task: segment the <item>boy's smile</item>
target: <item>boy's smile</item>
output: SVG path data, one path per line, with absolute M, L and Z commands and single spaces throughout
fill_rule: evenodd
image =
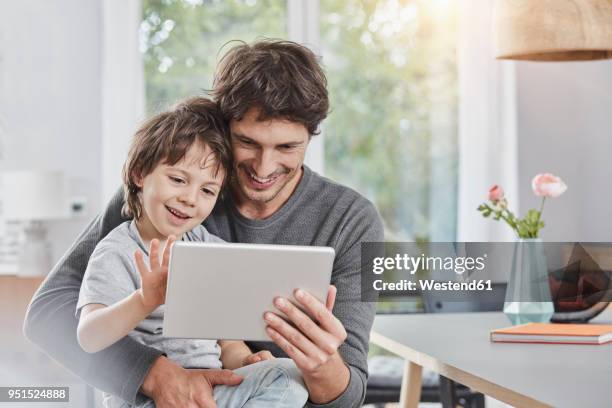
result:
M 146 245 L 154 238 L 164 240 L 170 235 L 174 235 L 179 239 L 183 234 L 199 225 L 212 211 L 221 188 L 225 174 L 221 168 L 217 173 L 217 163 L 209 146 L 197 142 L 189 148 L 183 159 L 173 165 L 162 163 L 158 164 L 151 173 L 143 177 L 135 179 L 136 184 L 141 188 L 140 197 L 143 209 L 142 216 L 136 221 L 142 239 Z

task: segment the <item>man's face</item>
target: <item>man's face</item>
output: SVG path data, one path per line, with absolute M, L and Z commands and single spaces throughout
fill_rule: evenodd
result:
M 235 170 L 234 190 L 242 204 L 254 204 L 260 207 L 264 207 L 274 212 L 291 196 L 300 179 L 306 149 L 309 139 L 308 131 L 302 124 L 281 119 L 257 121 L 259 110 L 251 107 L 240 121 L 231 120 L 230 127 Z

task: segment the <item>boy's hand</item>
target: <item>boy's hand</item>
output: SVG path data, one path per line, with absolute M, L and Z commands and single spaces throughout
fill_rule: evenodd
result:
M 244 366 L 256 363 L 262 361 L 275 359 L 275 357 L 270 353 L 272 352 L 265 350 L 263 350 L 256 353 L 251 354 L 247 356 L 243 359 L 243 366 Z
M 150 268 L 144 263 L 143 255 L 140 251 L 136 251 L 134 255 L 137 267 L 140 273 L 142 286 L 139 292 L 143 303 L 147 307 L 157 307 L 165 303 L 165 299 L 167 280 L 169 259 L 171 247 L 176 238 L 172 235 L 167 239 L 162 258 L 161 265 L 159 259 L 159 240 L 155 239 L 151 241 L 149 254 Z

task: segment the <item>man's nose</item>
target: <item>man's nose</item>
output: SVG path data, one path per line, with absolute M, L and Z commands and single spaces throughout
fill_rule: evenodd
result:
M 257 174 L 256 175 L 261 178 L 265 178 L 271 175 L 276 169 L 276 164 L 275 153 L 273 149 L 263 149 L 258 152 L 257 158 L 254 164 L 254 170 Z

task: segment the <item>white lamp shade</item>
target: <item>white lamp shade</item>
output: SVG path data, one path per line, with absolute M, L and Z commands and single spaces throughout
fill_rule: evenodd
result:
M 0 191 L 2 196 L 3 212 L 4 218 L 8 220 L 45 220 L 63 218 L 68 216 L 68 203 L 64 176 L 62 172 L 56 171 L 46 171 L 27 170 L 23 171 L 6 171 L 2 173 Z

